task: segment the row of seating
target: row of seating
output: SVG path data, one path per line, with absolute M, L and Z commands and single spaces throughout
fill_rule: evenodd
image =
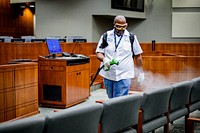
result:
M 45 39 L 38 39 L 34 36 L 21 36 L 21 38 L 14 38 L 11 36 L 0 36 L 0 42 L 45 42 Z
M 48 36 L 44 39 L 40 39 L 35 37 L 36 36 L 21 36 L 21 38 L 14 38 L 11 36 L 0 36 L 0 42 L 45 42 L 47 38 L 48 39 L 57 39 L 61 42 L 87 42 L 87 39 L 86 39 L 81 36 L 71 36 L 62 38 L 59 36 Z
M 172 123 L 173 121 L 182 117 L 189 118 L 190 113 L 200 108 L 200 76 L 191 80 L 181 82 L 172 84 L 172 85 L 154 89 L 153 88 L 141 93 L 132 94 L 111 99 L 104 101 L 82 106 L 76 106 L 57 112 L 53 112 L 44 117 L 31 117 L 18 120 L 11 122 L 0 124 L 0 133 L 12 133 L 16 132 L 25 133 L 79 133 L 147 133 L 155 130 L 160 127 L 164 127 L 164 132 L 169 132 L 169 123 Z
M 143 97 L 143 102 L 139 111 L 138 132 L 141 133 L 146 133 L 152 131 L 153 131 L 159 127 L 164 126 L 164 132 L 167 133 L 169 132 L 169 123 L 174 123 L 172 122 L 182 117 L 185 117 L 185 132 L 187 133 L 191 133 L 190 129 L 188 129 L 187 124 L 187 120 L 192 112 L 199 109 L 200 107 L 200 77 L 198 77 L 191 80 L 181 82 L 172 84 L 172 85 L 162 89 L 149 91 L 150 92 L 144 92 Z

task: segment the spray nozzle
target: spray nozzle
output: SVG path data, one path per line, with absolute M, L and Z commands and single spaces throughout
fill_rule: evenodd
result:
M 109 65 L 114 65 L 114 64 L 118 65 L 119 63 L 120 62 L 115 59 L 112 59 L 109 63 L 111 64 Z

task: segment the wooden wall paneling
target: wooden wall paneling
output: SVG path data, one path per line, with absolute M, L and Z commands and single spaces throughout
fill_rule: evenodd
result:
M 31 33 L 33 33 L 34 25 L 33 16 L 33 12 L 29 9 L 31 8 L 25 8 L 23 12 L 23 17 L 22 21 L 23 19 L 22 24 L 23 28 L 22 35 L 23 35 L 24 31 L 26 35 L 28 35 Z M 32 35 L 34 34 L 31 34 Z
M 179 42 L 171 43 L 163 43 L 157 42 L 155 46 L 155 51 L 159 51 L 164 53 L 165 52 L 169 52 L 177 54 L 180 54 L 188 56 L 199 56 L 200 43 L 177 43 Z M 151 47 L 148 47 L 152 44 L 150 43 L 141 43 L 142 48 L 144 52 L 151 51 Z
M 38 111 L 37 104 L 38 106 L 38 79 L 38 71 L 37 73 L 38 67 L 36 66 L 23 66 L 25 67 L 16 68 L 15 71 L 15 79 L 19 79 L 17 80 L 15 80 L 16 94 L 16 117 L 20 117 L 28 114 L 35 113 Z
M 22 44 L 17 42 L 13 44 L 14 49 L 15 47 L 16 53 L 15 57 L 12 58 L 16 59 L 20 59 L 22 55 L 23 51 L 23 45 L 20 45 Z M 24 56 L 25 56 L 25 55 L 24 54 Z
M 185 44 L 182 44 L 182 46 L 178 44 L 176 44 L 177 48 L 176 51 L 180 51 L 179 53 L 181 53 L 183 55 L 187 56 L 188 55 L 188 52 L 193 52 L 191 51 L 192 50 L 190 46 L 192 46 L 193 44 L 187 44 L 185 43 Z M 180 46 L 178 47 L 178 46 Z M 181 47 L 181 48 L 180 47 Z M 180 49 L 179 48 L 180 48 Z
M 189 80 L 200 75 L 200 57 L 196 56 L 197 57 L 193 56 L 144 56 L 143 59 L 143 66 L 145 71 L 149 71 L 153 73 L 154 74 L 159 74 L 163 75 L 171 82 L 177 82 L 187 80 Z
M 189 78 L 194 77 L 198 77 L 200 74 L 200 57 L 199 56 L 193 57 L 195 56 L 189 56 L 184 58 L 186 58 L 186 65 L 185 66 L 188 74 L 187 77 Z
M 16 43 L 9 43 L 9 48 L 8 46 L 7 52 L 9 52 L 8 56 L 9 54 L 8 58 L 7 62 L 8 62 L 12 59 L 17 59 L 18 57 L 19 52 L 18 49 L 20 48 L 18 48 Z
M 2 64 L 6 62 L 6 58 L 5 49 L 6 45 L 5 47 L 6 44 L 4 43 L 0 43 L 0 64 Z
M 80 47 L 80 51 L 82 55 L 83 54 L 87 56 L 95 54 L 96 46 L 97 48 L 97 43 L 81 43 Z
M 10 59 L 17 59 L 18 54 L 18 50 L 17 45 L 16 43 L 9 43 L 9 46 L 7 50 L 8 51 L 10 56 L 12 57 L 8 59 L 7 61 L 8 63 Z
M 155 47 L 155 51 L 159 51 L 163 50 L 163 45 L 157 45 L 158 43 L 156 41 Z
M 90 52 L 90 47 L 88 47 L 87 43 L 79 43 L 79 53 L 86 55 L 90 55 L 90 54 L 91 50 Z M 90 46 L 92 46 L 91 44 Z M 91 54 L 92 54 L 93 53 L 91 53 Z
M 173 76 L 174 81 L 171 82 L 178 82 L 182 81 L 187 80 L 186 76 L 185 76 L 187 73 L 185 66 L 186 64 L 185 60 L 186 61 L 185 57 L 181 57 L 175 56 L 174 59 L 175 57 L 175 62 L 174 62 L 176 65 L 176 70 L 172 72 L 172 76 L 170 78 Z
M 26 58 L 29 59 L 34 59 L 33 56 L 33 54 L 35 50 L 34 43 L 29 43 L 31 44 L 27 44 L 26 47 L 25 51 L 26 53 Z
M 68 44 L 64 43 L 61 43 L 63 53 L 64 52 L 68 52 L 69 54 L 73 52 L 74 53 L 79 53 L 79 44 L 77 43 L 66 43 Z
M 29 49 L 30 47 L 29 54 L 32 60 L 33 59 L 38 59 L 38 55 L 40 54 L 40 51 L 42 51 L 43 47 L 41 43 L 33 42 L 32 44 L 31 42 Z
M 183 47 L 181 47 L 181 49 L 178 48 L 180 48 L 177 44 L 174 45 L 172 44 L 169 45 L 171 46 L 169 50 L 171 53 L 171 51 L 175 53 L 179 53 L 179 52 L 180 49 L 180 51 L 181 55 L 185 50 L 185 46 L 186 46 L 188 45 L 183 45 Z
M 4 84 L 3 82 L 4 86 L 4 90 L 5 110 L 6 114 L 5 112 L 5 120 L 7 121 L 12 119 L 16 117 L 15 106 L 16 101 L 15 100 L 15 95 L 14 80 L 14 68 L 10 67 L 12 68 L 5 68 L 4 70 L 4 74 L 3 78 Z
M 190 56 L 200 56 L 200 48 L 199 44 L 194 44 L 190 47 L 192 47 L 192 51 L 190 52 L 188 52 L 192 55 Z M 190 54 L 188 54 L 188 55 L 189 55 Z
M 68 52 L 67 49 L 67 43 L 63 42 L 59 43 L 61 44 L 61 48 L 63 52 Z
M 34 12 L 32 11 L 28 8 L 25 8 L 23 11 L 19 6 L 14 6 L 10 4 L 10 0 L 1 0 L 0 3 L 1 12 L 0 13 L 0 35 L 7 36 L 19 37 L 23 35 L 33 35 L 33 30 L 34 32 L 33 25 L 33 20 Z
M 147 52 L 152 51 L 152 43 L 140 43 L 141 49 L 142 47 L 143 52 Z
M 198 53 L 197 54 L 198 49 L 196 50 L 195 51 L 196 46 L 193 44 L 192 44 L 188 47 L 187 48 L 189 53 L 190 50 L 191 52 L 190 56 L 191 54 L 191 56 L 195 56 L 196 55 L 197 57 Z M 186 54 L 189 55 L 188 53 Z M 186 50 L 186 52 L 187 52 L 187 51 Z M 193 52 L 192 53 L 192 51 L 193 51 Z
M 88 56 L 92 54 L 95 54 L 95 50 L 96 50 L 97 43 L 61 43 L 62 51 L 65 52 L 71 53 L 72 52 L 75 54 L 82 54 Z
M 39 55 L 44 56 L 48 55 L 49 53 L 48 54 L 48 49 L 46 43 L 37 43 L 37 48 L 38 46 L 37 50 L 38 48 L 38 54 L 34 56 L 36 56 L 38 58 Z
M 41 52 L 43 48 L 41 43 L 33 42 L 32 44 L 31 42 L 29 49 L 30 47 L 29 51 L 29 55 L 31 59 L 38 59 L 38 55 L 39 55 L 41 54 L 39 53 L 41 48 Z
M 13 58 L 13 55 L 15 52 L 14 53 L 10 51 L 13 51 L 14 47 L 13 48 L 11 43 L 4 43 L 6 44 L 4 50 L 2 54 L 5 55 L 5 59 L 3 63 L 2 61 L 2 64 L 7 64 L 9 60 Z
M 1 82 L 0 89 L 0 98 L 2 103 L 0 106 L 1 109 L 0 114 L 0 122 L 2 122 L 20 118 L 28 116 L 39 113 L 38 112 L 38 76 L 37 78 L 38 72 L 38 68 L 37 63 L 20 63 L 22 64 L 5 65 L 1 65 L 0 68 L 0 84 Z M 32 77 L 30 76 L 33 75 Z
M 185 73 L 185 70 L 180 70 L 182 71 L 178 70 L 181 68 L 182 69 L 180 66 L 185 64 L 185 60 L 182 58 L 167 56 L 158 56 L 160 57 L 154 56 L 146 56 L 144 57 L 143 58 L 143 64 L 144 64 L 143 66 L 145 71 L 150 71 L 154 74 L 160 74 L 165 76 L 169 78 L 170 82 L 175 82 L 179 80 L 179 79 L 176 78 L 176 74 L 183 73 Z
M 5 102 L 4 98 L 5 100 L 4 95 L 4 90 L 5 92 L 4 88 L 4 84 L 2 83 L 4 83 L 3 79 L 4 71 L 3 69 L 0 69 L 0 123 L 4 121 L 5 121 L 5 115 L 4 117 L 5 109 Z

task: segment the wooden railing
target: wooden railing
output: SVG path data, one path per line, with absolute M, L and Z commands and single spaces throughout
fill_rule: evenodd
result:
M 141 43 L 141 46 L 144 52 L 142 53 L 143 59 L 144 69 L 147 73 L 148 77 L 150 71 L 152 76 L 154 74 L 159 74 L 170 80 L 169 82 L 176 82 L 195 77 L 200 75 L 200 42 L 198 43 L 159 43 L 158 42 L 154 45 L 151 43 Z M 49 54 L 47 48 L 46 43 L 42 42 L 24 43 L 17 43 L 0 43 L 0 65 L 9 63 L 8 62 L 12 59 L 24 58 L 33 59 L 37 60 L 39 55 L 45 56 Z M 95 74 L 98 68 L 100 63 L 97 59 L 95 54 L 95 50 L 97 46 L 97 43 L 61 43 L 62 51 L 70 53 L 72 52 L 76 54 L 76 53 L 83 54 L 90 57 L 90 72 L 91 78 Z M 132 89 L 137 88 L 139 85 L 133 81 Z M 102 80 L 102 77 L 98 76 L 96 80 Z
M 39 56 L 39 55 L 44 56 L 48 55 L 48 50 L 46 44 L 47 43 L 39 42 L 31 42 L 33 43 L 27 42 L 13 42 L 11 43 L 0 43 L 0 65 L 6 64 L 12 59 L 19 59 L 23 58 L 28 59 L 32 59 L 37 60 Z M 83 54 L 87 56 L 94 54 L 95 54 L 95 50 L 97 45 L 96 43 L 61 43 L 62 51 L 65 52 L 72 53 L 70 52 L 81 54 Z
M 174 53 L 181 54 L 187 56 L 200 56 L 200 42 L 194 42 L 196 43 L 190 42 L 179 42 L 181 43 L 177 42 L 173 43 L 173 42 L 168 43 L 166 42 L 158 42 L 154 45 L 151 43 L 141 43 L 141 46 L 144 52 L 161 51 L 159 52 L 168 53 Z

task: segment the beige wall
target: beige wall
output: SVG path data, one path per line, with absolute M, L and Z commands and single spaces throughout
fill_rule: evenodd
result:
M 126 15 L 127 19 L 129 25 L 128 30 L 136 34 L 140 42 L 151 42 L 152 40 L 156 40 L 156 42 L 200 42 L 200 37 L 194 38 L 172 38 L 172 13 L 174 10 L 172 7 L 172 0 L 146 0 L 145 13 L 141 13 L 129 11 L 118 10 L 110 8 L 110 0 L 55 0 L 36 0 L 36 16 L 35 33 L 36 37 L 41 38 L 54 35 L 63 37 L 66 36 L 72 36 L 76 35 L 79 36 L 83 36 L 87 38 L 88 42 L 97 42 L 101 34 L 107 30 L 112 28 L 113 19 L 115 15 L 119 14 Z M 200 8 L 196 8 L 195 12 L 200 12 Z M 181 12 L 185 12 L 185 8 L 181 8 Z

